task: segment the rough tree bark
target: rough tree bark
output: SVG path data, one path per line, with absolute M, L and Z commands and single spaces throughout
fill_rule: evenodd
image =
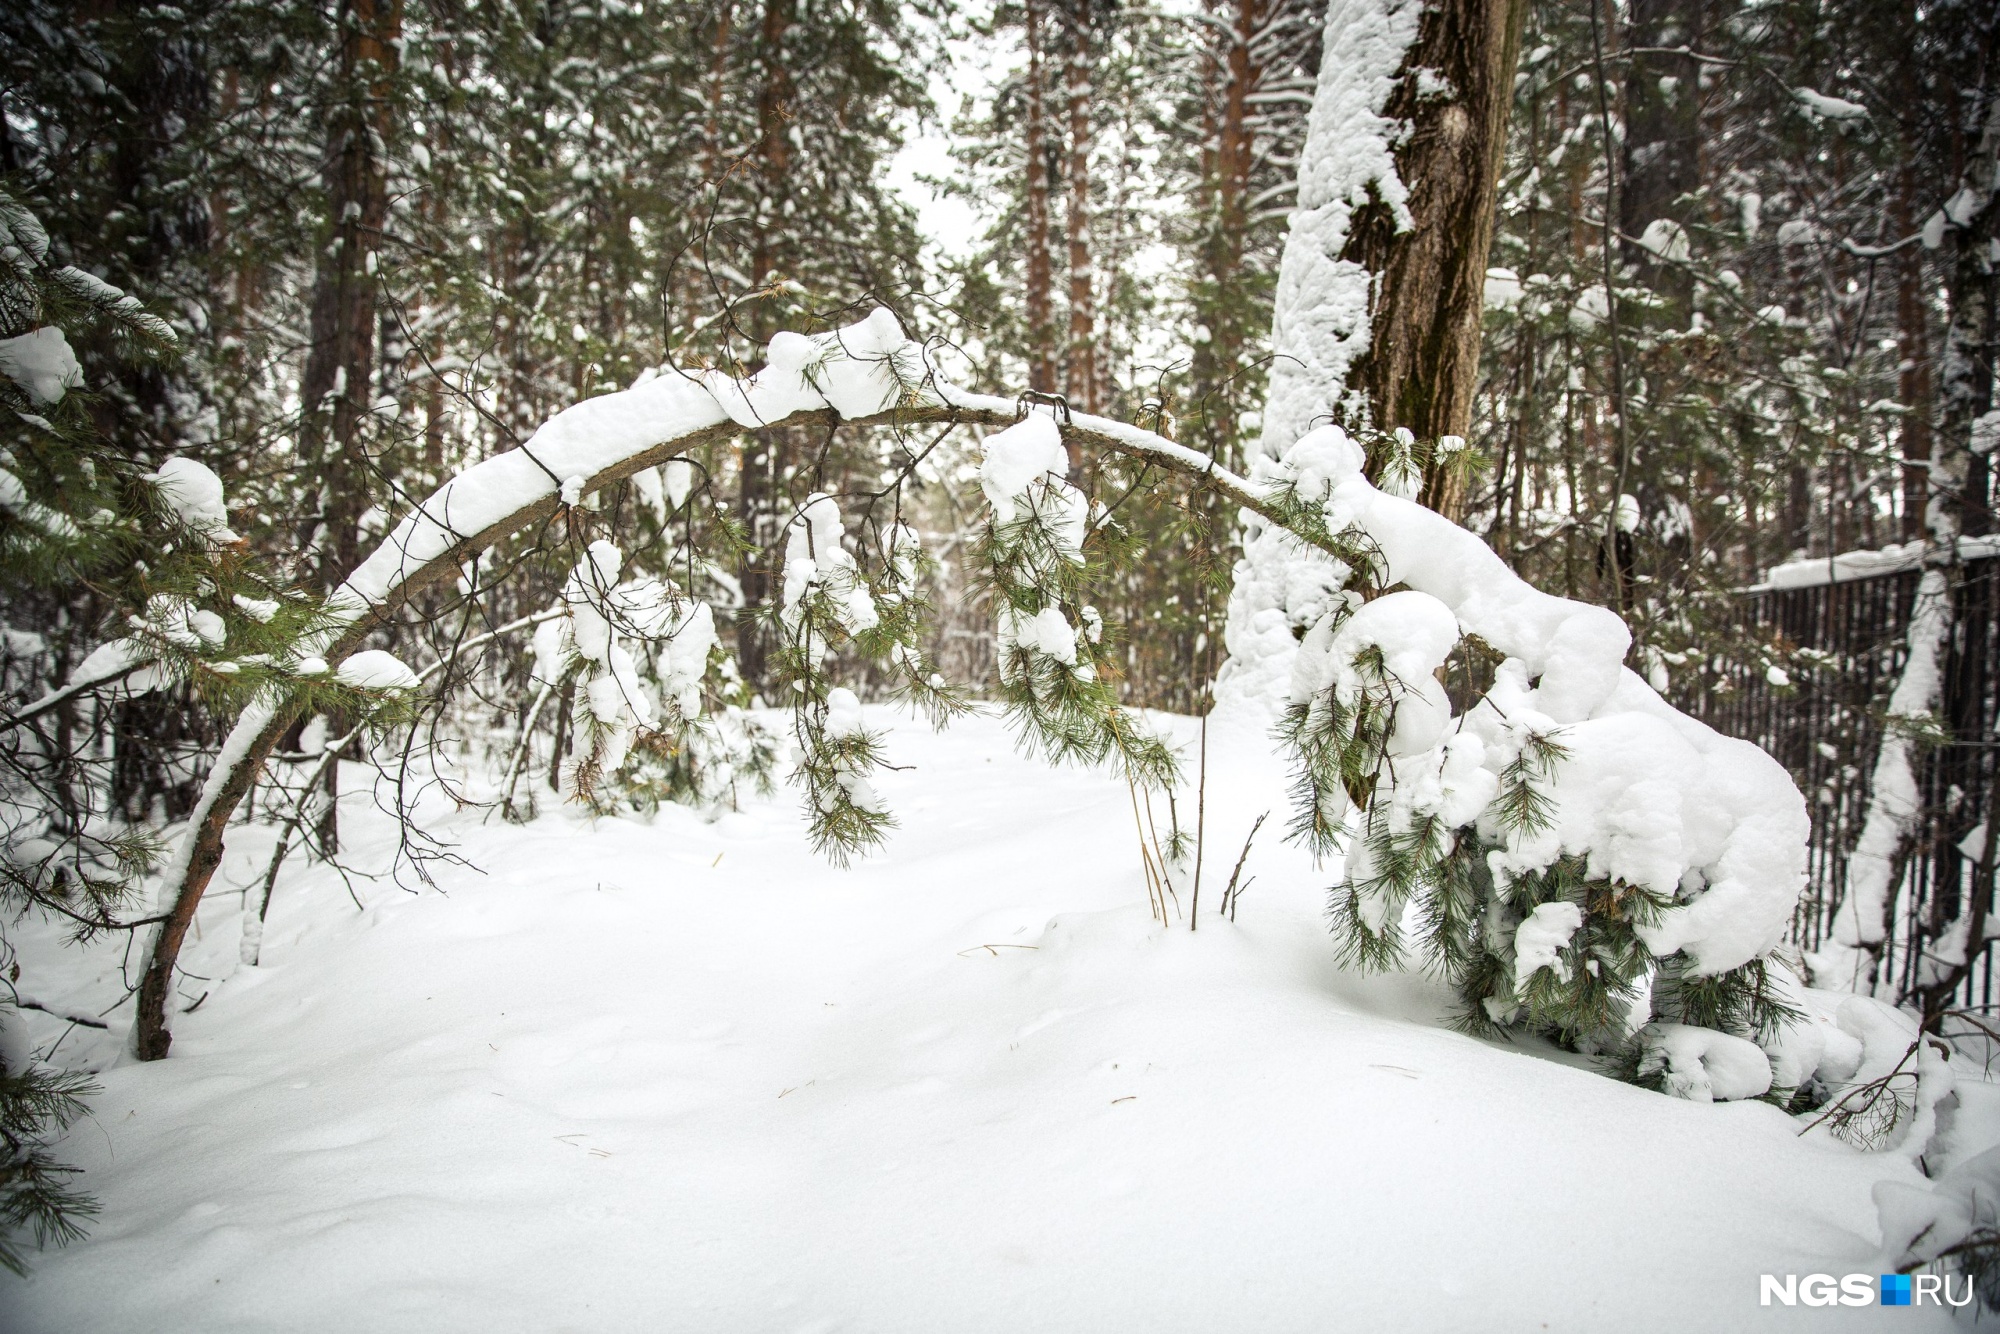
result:
M 1410 127 L 1395 154 L 1397 174 L 1407 187 L 1411 227 L 1400 229 L 1390 208 L 1378 203 L 1358 213 L 1344 256 L 1376 275 L 1370 313 L 1372 342 L 1350 371 L 1349 385 L 1365 394 L 1374 431 L 1408 428 L 1421 442 L 1467 434 L 1477 381 L 1484 285 L 1526 0 L 1433 0 L 1421 12 L 1417 33 L 1383 113 Z M 1418 499 L 1454 520 L 1464 510 L 1463 473 L 1453 466 L 1431 466 Z

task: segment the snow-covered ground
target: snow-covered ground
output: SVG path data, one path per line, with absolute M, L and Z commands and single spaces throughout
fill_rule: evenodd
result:
M 1878 1239 L 1871 1183 L 1922 1180 L 1900 1159 L 1845 1150 L 1761 1103 L 1697 1105 L 1619 1085 L 1557 1054 L 1470 1039 L 1440 1026 L 1444 992 L 1419 978 L 1360 979 L 1337 970 L 1320 914 L 1330 875 L 1282 844 L 1283 780 L 1257 732 L 1218 724 L 1210 736 L 1207 873 L 1199 932 L 1149 920 L 1128 790 L 1103 774 L 1049 770 L 1016 754 L 1000 722 L 979 717 L 942 736 L 897 722 L 881 790 L 903 821 L 888 850 L 842 873 L 812 856 L 789 792 L 711 824 L 672 808 L 651 824 L 558 810 L 523 828 L 440 810 L 429 821 L 483 871 L 448 869 L 437 893 L 359 881 L 362 912 L 325 867 L 281 882 L 259 968 L 235 965 L 241 885 L 260 873 L 265 837 L 240 836 L 185 960 L 201 1007 L 177 1018 L 171 1060 L 106 1068 L 94 1116 L 64 1146 L 106 1208 L 90 1240 L 40 1257 L 34 1278 L 1 1294 L 19 1331 L 1146 1331 L 1658 1331 L 1939 1327 L 1936 1311 L 1760 1307 L 1758 1275 L 1865 1272 Z M 357 792 L 343 819 L 360 864 L 386 861 L 390 824 Z M 1235 924 L 1211 915 L 1251 819 L 1268 808 Z M 109 981 L 22 978 L 46 1003 L 88 1008 Z M 63 1055 L 110 1061 L 115 1033 L 68 1038 Z

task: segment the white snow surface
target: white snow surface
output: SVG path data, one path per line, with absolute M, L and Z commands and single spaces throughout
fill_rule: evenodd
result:
M 973 717 L 941 737 L 887 709 L 871 709 L 901 770 L 879 780 L 904 823 L 887 849 L 842 873 L 813 858 L 789 793 L 710 823 L 672 806 L 651 823 L 555 809 L 527 827 L 488 823 L 433 794 L 423 819 L 479 868 L 438 866 L 439 888 L 410 894 L 384 878 L 394 838 L 360 767 L 344 777 L 342 830 L 363 911 L 328 869 L 292 866 L 277 886 L 258 968 L 239 964 L 240 890 L 259 883 L 274 831 L 238 830 L 189 944 L 175 1045 L 164 1063 L 119 1063 L 120 1034 L 76 1030 L 60 1057 L 104 1068 L 93 1117 L 62 1146 L 106 1205 L 88 1241 L 38 1256 L 34 1278 L 9 1288 L 6 1328 L 32 1334 L 414 1331 L 966 1331 L 1178 1331 L 1864 1329 L 1881 1325 L 1874 1310 L 1760 1308 L 1758 1274 L 1862 1272 L 1880 1244 L 1872 1189 L 1929 1187 L 1904 1156 L 1851 1151 L 1759 1102 L 1696 1104 L 1616 1083 L 1541 1045 L 1478 1041 L 1441 1027 L 1444 993 L 1420 977 L 1361 978 L 1338 970 L 1321 916 L 1328 874 L 1264 831 L 1236 921 L 1165 930 L 1150 920 L 1122 781 L 1023 759 L 996 719 Z M 1207 871 L 1218 891 L 1256 813 L 1282 807 L 1285 783 L 1259 730 L 1210 722 Z M 21 986 L 53 1008 L 94 1013 L 118 995 L 119 950 L 64 951 L 51 928 L 29 928 Z M 1945 1329 L 1937 1312 L 1910 1309 L 1898 1329 Z M 29 1012 L 28 1037 L 46 1045 L 62 1024 Z M 1192 722 L 1160 719 L 1191 747 Z

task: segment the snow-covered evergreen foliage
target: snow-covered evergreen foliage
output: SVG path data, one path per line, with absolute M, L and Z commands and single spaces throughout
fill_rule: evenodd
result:
M 1807 818 L 1803 799 L 1776 760 L 1680 714 L 1623 665 L 1630 634 L 1613 612 L 1540 593 L 1519 580 L 1479 539 L 1410 500 L 1382 492 L 1363 475 L 1364 453 L 1338 426 L 1309 431 L 1269 472 L 1293 504 L 1314 506 L 1351 557 L 1327 563 L 1338 581 L 1296 652 L 1281 732 L 1300 765 L 1294 833 L 1319 852 L 1345 854 L 1345 876 L 1331 903 L 1335 933 L 1347 962 L 1364 968 L 1434 967 L 1459 990 L 1462 1024 L 1477 1032 L 1522 1028 L 1633 1063 L 1629 1072 L 1684 1095 L 1757 1097 L 1772 1089 L 1771 1063 L 1806 1017 L 1787 997 L 1797 987 L 1774 958 L 1804 882 Z M 1715 1034 L 1696 1043 L 1675 1036 L 1697 1028 Z

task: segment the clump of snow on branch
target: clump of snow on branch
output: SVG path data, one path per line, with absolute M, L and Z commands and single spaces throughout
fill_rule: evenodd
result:
M 863 726 L 860 704 L 851 689 L 833 684 L 827 673 L 837 649 L 851 643 L 870 656 L 889 660 L 902 673 L 904 693 L 939 720 L 959 706 L 924 658 L 919 638 L 922 604 L 916 589 L 921 548 L 914 531 L 898 521 L 885 531 L 879 582 L 873 584 L 849 545 L 844 518 L 834 497 L 815 493 L 801 508 L 788 526 L 778 621 L 783 636 L 774 659 L 779 676 L 789 681 L 794 734 L 799 746 L 798 778 L 804 790 L 816 844 L 839 858 L 879 841 L 893 823 L 866 776 L 884 762 L 878 738 Z
M 1767 1092 L 1772 1083 L 1771 1065 L 1763 1050 L 1748 1040 L 1706 1028 L 1664 1022 L 1647 1028 L 1639 1071 L 1642 1076 L 1660 1075 L 1668 1093 L 1693 1101 L 1704 1102 L 1756 1098 Z
M 831 620 L 851 637 L 873 629 L 881 622 L 872 593 L 852 554 L 843 548 L 843 522 L 836 502 L 829 496 L 816 494 L 810 498 L 788 528 L 780 614 L 787 629 L 801 637 L 801 650 L 824 657 L 832 647 L 823 630 L 816 629 L 804 606 L 810 596 L 822 597 L 832 612 Z
M 465 469 L 409 513 L 346 582 L 340 600 L 356 615 L 383 600 L 419 569 L 450 550 L 462 539 L 563 488 L 556 479 L 578 479 L 578 494 L 599 484 L 597 479 L 663 443 L 730 422 L 753 428 L 799 412 L 831 409 L 848 418 L 876 417 L 914 400 L 930 374 L 922 345 L 906 337 L 890 312 L 879 310 L 859 323 L 822 335 L 781 334 L 767 351 L 768 364 L 754 376 L 740 381 L 719 370 L 692 376 L 655 373 L 625 390 L 587 398 L 545 421 L 522 446 Z M 679 459 L 666 461 L 659 475 L 664 498 L 680 504 L 692 482 L 692 466 Z
M 184 527 L 219 544 L 233 543 L 238 538 L 229 528 L 223 484 L 214 472 L 196 460 L 185 457 L 174 457 L 165 461 L 156 472 L 146 478 L 155 484 L 161 503 Z
M 46 326 L 17 336 L 0 340 L 0 371 L 22 388 L 34 403 L 45 407 L 59 402 L 69 390 L 83 384 L 80 366 L 63 332 L 54 326 Z
M 1054 419 L 1038 412 L 985 440 L 979 478 L 997 528 L 1013 531 L 995 547 L 1024 583 L 1043 583 L 1084 561 L 1082 548 L 1089 518 L 1088 501 L 1066 479 L 1068 456 Z M 1088 634 L 1067 619 L 1058 598 L 1028 599 L 1042 604 L 1032 607 L 1004 599 L 997 607 L 996 639 L 1003 682 L 1023 681 L 1031 691 L 1053 679 L 1038 667 L 1042 658 L 1085 681 L 1093 679 L 1095 671 L 1078 657 L 1079 634 Z
M 994 596 L 1001 693 L 1027 744 L 1043 749 L 1054 760 L 1097 763 L 1114 757 L 1134 780 L 1150 786 L 1168 781 L 1174 771 L 1173 757 L 1163 742 L 1120 705 L 1103 644 L 1103 621 L 1087 599 L 1087 544 L 1093 518 L 1089 501 L 1066 477 L 1069 460 L 1056 420 L 1043 412 L 1033 412 L 985 441 L 980 477 L 991 515 L 980 550 Z
M 383 650 L 364 650 L 345 659 L 335 672 L 336 680 L 359 689 L 377 691 L 406 691 L 416 689 L 421 683 L 418 674 L 393 655 Z

